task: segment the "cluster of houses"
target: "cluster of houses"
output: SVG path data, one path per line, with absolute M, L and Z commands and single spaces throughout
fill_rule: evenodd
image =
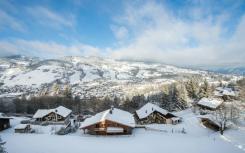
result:
M 81 124 L 79 128 L 85 133 L 96 135 L 112 135 L 116 134 L 120 135 L 125 134 L 131 134 L 133 129 L 138 127 L 142 127 L 142 125 L 155 123 L 160 124 L 172 124 L 174 125 L 180 123 L 182 119 L 175 114 L 164 109 L 152 103 L 147 103 L 142 107 L 138 110 L 137 110 L 132 114 L 126 111 L 116 108 L 112 107 L 109 109 L 102 112 L 96 114 L 85 119 Z M 15 133 L 27 133 L 34 132 L 31 127 L 32 124 L 46 125 L 53 124 L 58 124 L 65 125 L 66 128 L 72 125 L 71 121 L 72 111 L 69 109 L 62 106 L 52 109 L 40 109 L 33 115 L 32 120 L 25 124 L 20 124 L 15 127 Z M 225 96 L 235 96 L 235 93 L 231 90 L 227 88 L 218 88 L 215 92 L 215 98 L 203 98 L 195 103 L 194 107 L 199 107 L 201 110 L 214 111 L 221 107 L 225 100 L 220 97 Z M 200 117 L 203 124 L 207 127 L 217 130 L 220 128 L 218 122 L 214 121 L 212 115 L 203 113 Z M 0 131 L 10 127 L 10 122 L 8 121 L 12 118 L 0 114 Z
M 163 109 L 156 105 L 151 103 L 148 103 L 145 105 L 134 113 L 134 114 L 112 107 L 109 109 L 99 113 L 89 118 L 88 118 L 81 124 L 80 129 L 81 129 L 86 133 L 99 135 L 126 134 L 131 134 L 133 129 L 139 125 L 156 123 L 169 124 L 176 124 L 180 122 L 181 120 L 182 119 L 173 114 Z
M 207 98 L 205 97 L 194 103 L 194 107 L 200 109 L 200 114 L 199 118 L 200 118 L 203 125 L 211 129 L 218 131 L 220 130 L 221 126 L 217 121 L 216 117 L 211 113 L 217 110 L 223 106 L 226 102 L 226 100 L 232 99 L 233 98 L 237 96 L 237 92 L 230 88 L 226 87 L 217 87 L 214 92 L 214 96 L 211 98 Z
M 89 134 L 98 135 L 116 135 L 131 134 L 133 129 L 137 127 L 137 125 L 149 124 L 153 123 L 170 124 L 178 124 L 181 120 L 181 118 L 156 105 L 151 103 L 148 103 L 134 113 L 133 114 L 123 110 L 116 108 L 112 107 L 109 109 L 102 112 L 98 113 L 93 116 L 89 117 L 82 122 L 79 128 L 85 133 Z M 33 116 L 30 122 L 24 124 L 20 124 L 15 127 L 15 133 L 29 133 L 33 132 L 31 125 L 34 124 L 44 125 L 51 124 L 62 124 L 67 126 L 71 125 L 70 119 L 72 114 L 71 110 L 62 106 L 52 109 L 39 109 Z M 7 121 L 6 122 L 5 129 L 10 127 L 9 121 L 11 118 L 6 117 Z M 3 122 L 1 121 L 1 127 Z

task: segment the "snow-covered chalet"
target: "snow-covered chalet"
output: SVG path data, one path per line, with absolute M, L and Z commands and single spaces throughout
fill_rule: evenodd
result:
M 135 118 L 138 124 L 148 124 L 157 123 L 172 124 L 176 124 L 181 121 L 181 118 L 178 117 L 164 109 L 163 109 L 156 105 L 151 103 L 150 103 L 145 104 L 145 105 L 135 112 Z
M 58 107 L 53 109 L 38 109 L 36 113 L 34 114 L 33 119 L 34 119 L 39 122 L 56 122 L 68 124 L 69 122 L 70 116 L 72 112 L 71 110 L 65 107 L 61 106 Z
M 214 110 L 218 109 L 221 105 L 222 105 L 223 101 L 219 99 L 207 98 L 205 97 L 201 99 L 197 102 L 197 105 L 203 109 Z
M 133 129 L 135 126 L 135 121 L 133 116 L 134 115 L 130 113 L 116 108 L 111 107 L 110 109 L 106 110 L 95 115 L 89 118 L 88 118 L 81 124 L 80 129 L 82 129 L 84 132 L 85 133 L 97 135 L 121 135 L 126 134 L 124 135 L 131 134 Z

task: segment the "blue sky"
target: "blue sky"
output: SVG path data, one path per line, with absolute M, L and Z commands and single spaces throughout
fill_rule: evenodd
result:
M 153 1 L 134 0 L 136 1 L 126 0 L 122 1 L 116 0 L 76 0 L 72 1 L 60 0 L 45 0 L 41 1 L 31 0 L 0 0 L 0 56 L 5 56 L 15 54 L 19 54 L 33 56 L 38 56 L 44 58 L 53 58 L 72 55 L 73 56 L 90 56 L 95 55 L 118 59 L 125 59 L 143 61 L 153 61 L 185 66 L 192 65 L 245 65 L 245 0 L 226 0 L 222 1 L 204 0 L 165 0 Z

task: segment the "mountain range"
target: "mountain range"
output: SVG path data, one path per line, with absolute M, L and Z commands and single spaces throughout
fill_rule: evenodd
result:
M 158 92 L 164 84 L 168 84 L 177 80 L 184 80 L 193 76 L 197 76 L 202 79 L 206 79 L 210 82 L 217 83 L 220 77 L 227 77 L 231 80 L 235 80 L 240 77 L 233 75 L 223 75 L 207 71 L 177 67 L 171 65 L 156 63 L 150 63 L 127 61 L 120 61 L 98 57 L 80 57 L 74 56 L 64 57 L 57 59 L 42 59 L 35 57 L 29 57 L 16 55 L 8 57 L 0 58 L 0 94 L 2 97 L 7 96 L 16 96 L 24 94 L 31 95 L 41 95 L 51 93 L 54 84 L 58 85 L 61 90 L 68 86 L 71 88 L 73 95 L 79 96 L 83 98 L 95 96 L 97 97 L 112 96 L 117 96 L 121 97 L 126 95 L 147 94 L 154 92 Z

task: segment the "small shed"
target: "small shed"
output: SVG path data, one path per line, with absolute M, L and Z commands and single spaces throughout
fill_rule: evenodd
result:
M 226 123 L 218 118 L 213 114 L 207 114 L 205 115 L 200 115 L 199 118 L 201 119 L 201 123 L 206 127 L 212 130 L 216 131 L 220 131 L 222 129 L 222 125 L 224 126 L 223 128 L 224 130 L 230 127 L 233 124 L 229 121 L 226 122 Z
M 30 124 L 20 124 L 16 126 L 15 129 L 15 133 L 30 133 L 31 132 L 31 128 Z
M 181 118 L 179 117 L 172 117 L 171 120 L 172 120 L 172 124 L 176 125 L 177 124 L 181 122 Z
M 86 133 L 96 135 L 124 135 L 131 134 L 133 129 L 135 126 L 135 122 L 132 114 L 128 112 L 115 108 L 112 107 L 112 108 L 99 113 L 94 116 L 91 117 L 86 119 L 85 120 L 81 125 L 80 128 L 81 129 Z
M 13 119 L 11 117 L 7 117 L 4 113 L 0 113 L 0 131 L 4 130 L 10 127 L 10 119 Z
M 216 122 L 209 118 L 204 118 L 206 117 L 202 118 L 201 117 L 201 121 L 204 126 L 215 131 L 219 131 L 220 129 L 220 125 L 216 123 Z

